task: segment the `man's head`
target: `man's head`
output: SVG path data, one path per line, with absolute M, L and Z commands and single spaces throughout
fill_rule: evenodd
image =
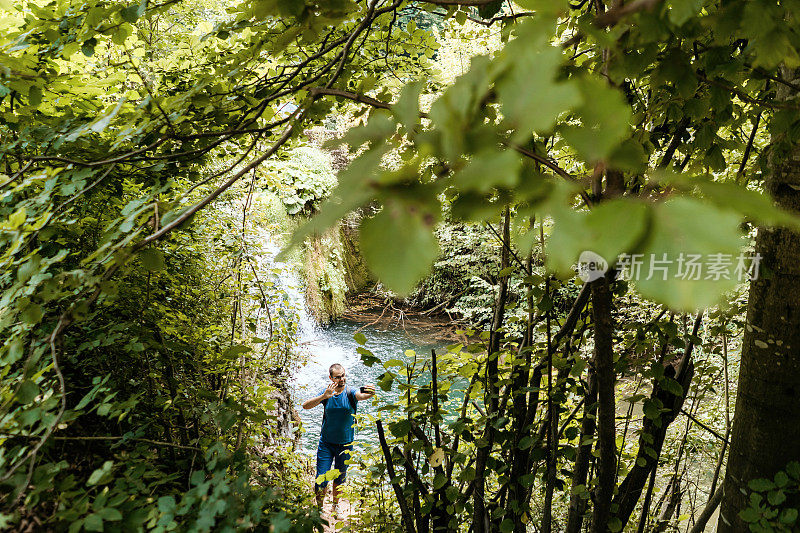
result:
M 336 384 L 338 388 L 344 387 L 345 383 L 346 383 L 345 370 L 341 364 L 336 363 L 331 365 L 329 369 L 329 375 L 332 381 Z

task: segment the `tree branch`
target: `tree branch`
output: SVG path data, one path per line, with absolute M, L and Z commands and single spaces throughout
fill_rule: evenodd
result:
M 75 441 L 97 441 L 120 440 L 142 442 L 159 446 L 165 446 L 182 449 L 197 450 L 202 450 L 198 447 L 182 445 L 144 438 L 133 438 L 122 436 L 53 436 L 52 440 Z M 2 433 L 0 438 L 18 438 L 35 439 L 40 437 L 34 435 L 14 434 Z
M 621 19 L 629 15 L 642 11 L 652 11 L 662 0 L 635 0 L 622 5 L 619 5 L 597 16 L 594 22 L 595 26 L 602 28 L 610 27 L 619 23 Z
M 444 6 L 472 6 L 477 7 L 487 5 L 497 0 L 421 0 L 425 3 Z
M 623 18 L 634 13 L 646 10 L 652 10 L 662 0 L 636 0 L 623 5 L 619 5 L 597 16 L 594 21 L 594 25 L 599 28 L 605 28 L 612 27 L 619 23 Z M 562 44 L 562 48 L 568 48 L 575 45 L 581 41 L 584 36 L 582 32 L 578 31 L 572 37 Z
M 293 120 L 287 126 L 282 134 L 269 149 L 235 174 L 219 187 L 209 194 L 199 202 L 188 209 L 175 219 L 132 247 L 132 252 L 138 251 L 153 242 L 159 239 L 183 223 L 215 199 L 248 172 L 255 168 L 272 155 L 289 139 L 294 129 L 295 124 L 298 122 L 302 114 L 302 108 L 298 108 L 293 114 Z
M 353 101 L 366 104 L 381 109 L 392 110 L 392 104 L 363 95 L 358 93 L 325 87 L 315 87 L 309 89 L 309 94 L 315 97 L 324 96 L 332 96 L 344 98 Z M 503 145 L 513 149 L 519 153 L 540 163 L 550 169 L 559 176 L 573 183 L 579 184 L 580 180 L 560 167 L 554 162 L 546 157 L 509 142 L 503 141 Z M 592 205 L 592 201 L 584 191 L 581 191 L 581 197 L 587 205 Z M 422 118 L 429 118 L 428 114 L 420 111 L 419 116 Z

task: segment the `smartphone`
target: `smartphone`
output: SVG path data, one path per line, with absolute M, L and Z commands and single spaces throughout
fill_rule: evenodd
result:
M 374 389 L 371 387 L 362 386 L 361 385 L 360 390 L 361 393 L 374 392 Z

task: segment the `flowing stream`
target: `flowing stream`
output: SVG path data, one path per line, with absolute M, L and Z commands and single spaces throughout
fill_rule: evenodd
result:
M 301 405 L 306 399 L 319 395 L 329 382 L 328 371 L 331 364 L 340 363 L 346 368 L 347 385 L 358 389 L 361 385 L 376 384 L 378 377 L 385 369 L 378 363 L 371 367 L 365 366 L 356 350 L 358 345 L 352 336 L 359 330 L 367 337 L 366 347 L 383 362 L 392 359 L 405 359 L 405 350 L 413 350 L 423 356 L 435 348 L 441 348 L 442 344 L 429 344 L 425 339 L 410 335 L 401 329 L 385 330 L 348 321 L 340 320 L 330 327 L 324 328 L 315 327 L 310 331 L 301 331 L 302 347 L 309 352 L 308 363 L 301 367 L 292 380 L 295 406 L 302 420 L 304 431 L 301 437 L 301 451 L 312 455 L 316 450 L 322 420 L 323 406 L 318 406 L 309 410 L 302 409 Z M 364 428 L 356 433 L 356 442 L 369 440 L 374 437 L 374 428 Z M 358 413 L 374 413 L 373 401 L 363 401 L 358 404 Z M 377 393 L 385 400 L 390 401 L 398 396 L 396 389 L 385 392 L 376 387 Z
M 302 286 L 296 274 L 290 266 L 274 259 L 280 249 L 266 229 L 261 229 L 257 240 L 260 250 L 257 256 L 258 270 L 261 274 L 261 279 L 280 288 L 284 295 L 269 304 L 274 317 L 283 317 L 296 324 L 299 343 L 297 360 L 292 365 L 294 369 L 290 382 L 295 408 L 301 417 L 303 430 L 301 437 L 299 451 L 308 455 L 315 455 L 322 421 L 323 407 L 318 406 L 310 410 L 303 410 L 302 403 L 307 399 L 319 395 L 329 382 L 328 371 L 331 364 L 338 363 L 346 368 L 347 385 L 357 389 L 363 385 L 374 384 L 381 400 L 391 402 L 399 393 L 394 389 L 386 393 L 377 386 L 378 377 L 384 370 L 380 362 L 371 367 L 365 366 L 356 350 L 358 346 L 353 336 L 358 330 L 367 337 L 366 347 L 381 361 L 392 359 L 406 360 L 405 350 L 412 350 L 424 357 L 429 357 L 430 349 L 441 349 L 445 343 L 432 341 L 425 331 L 414 330 L 413 334 L 408 333 L 402 328 L 387 330 L 350 321 L 340 320 L 328 327 L 319 327 L 306 309 Z M 356 432 L 356 443 L 375 438 L 375 427 L 367 427 Z M 373 413 L 376 409 L 370 400 L 359 402 L 358 414 Z M 260 314 L 257 329 L 262 337 L 268 337 L 266 319 Z

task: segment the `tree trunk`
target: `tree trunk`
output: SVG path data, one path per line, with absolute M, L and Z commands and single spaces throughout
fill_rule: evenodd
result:
M 569 504 L 566 533 L 580 533 L 583 528 L 583 523 L 588 497 L 588 491 L 579 491 L 580 487 L 587 488 L 587 479 L 590 465 L 592 444 L 591 440 L 594 435 L 596 426 L 595 422 L 597 407 L 597 382 L 594 370 L 591 366 L 588 373 L 588 387 L 585 394 L 584 410 L 578 447 L 573 469 L 571 497 Z
M 598 474 L 598 484 L 595 496 L 595 503 L 590 533 L 603 533 L 608 530 L 608 524 L 611 517 L 611 503 L 615 487 L 616 461 L 615 398 L 614 394 L 615 374 L 613 356 L 613 338 L 612 295 L 610 290 L 609 281 L 606 276 L 594 281 L 591 286 L 592 294 L 593 317 L 595 332 L 594 361 L 598 390 L 598 413 L 597 417 L 599 461 L 597 466 Z
M 791 461 L 800 458 L 800 402 L 796 401 L 800 393 L 800 234 L 788 230 L 760 227 L 756 241 L 756 252 L 762 256 L 759 277 L 751 282 L 746 327 L 743 342 L 740 375 L 718 532 L 729 533 L 748 531 L 748 525 L 737 514 L 748 505 L 748 481 L 758 478 L 771 478 Z M 772 140 L 770 159 L 771 171 L 765 181 L 767 190 L 781 207 L 800 213 L 800 143 L 787 147 L 785 139 L 778 137 Z M 789 87 L 780 86 L 778 100 L 794 95 Z M 784 70 L 782 78 L 796 81 L 800 72 Z M 798 502 L 787 502 L 785 506 L 796 507 Z

